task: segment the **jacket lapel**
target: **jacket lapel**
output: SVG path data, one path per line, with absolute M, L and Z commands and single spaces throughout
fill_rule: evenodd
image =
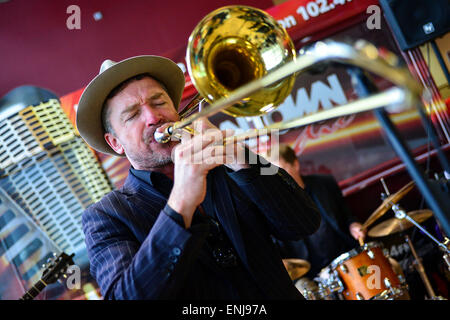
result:
M 214 175 L 214 179 L 211 179 L 209 187 L 211 191 L 212 201 L 210 202 L 215 204 L 216 211 L 216 215 L 225 232 L 234 246 L 243 263 L 248 267 L 248 262 L 244 245 L 240 230 L 239 224 L 237 219 L 236 212 L 231 196 L 231 190 L 226 180 L 224 168 L 219 167 L 218 174 Z
M 123 191 L 127 198 L 127 200 L 137 207 L 146 217 L 153 224 L 161 211 L 167 202 L 167 199 L 159 192 L 151 186 L 148 185 L 140 179 L 136 178 L 133 174 L 129 173 L 127 178 L 123 187 Z

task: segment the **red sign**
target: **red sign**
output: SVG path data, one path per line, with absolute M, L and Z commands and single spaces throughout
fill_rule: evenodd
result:
M 293 40 L 298 40 L 333 26 L 350 18 L 365 12 L 370 5 L 378 4 L 378 0 L 292 0 L 266 10 L 266 12 L 273 16 L 287 31 Z

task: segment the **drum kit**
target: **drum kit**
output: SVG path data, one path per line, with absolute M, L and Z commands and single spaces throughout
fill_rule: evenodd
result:
M 284 264 L 297 288 L 307 300 L 409 300 L 408 286 L 402 269 L 399 263 L 389 255 L 388 249 L 383 248 L 382 242 L 376 241 L 365 243 L 360 242 L 360 246 L 342 254 L 333 260 L 329 265 L 322 269 L 316 277 L 312 280 L 304 276 L 310 269 L 309 261 L 298 259 L 283 259 Z M 409 183 L 394 194 L 390 195 L 383 181 L 381 179 L 387 195 L 380 206 L 372 213 L 361 228 L 365 230 L 392 208 L 396 216 L 374 226 L 366 233 L 371 237 L 376 238 L 383 237 L 404 231 L 412 227 L 416 226 L 436 242 L 444 252 L 444 258 L 449 269 L 448 258 L 449 250 L 447 237 L 444 244 L 440 243 L 424 229 L 419 225 L 434 215 L 431 210 L 418 210 L 406 213 L 397 203 L 415 186 L 413 182 Z M 419 273 L 431 300 L 446 300 L 440 296 L 436 296 L 427 277 L 423 266 L 409 237 L 405 236 L 405 240 L 414 256 L 413 265 Z

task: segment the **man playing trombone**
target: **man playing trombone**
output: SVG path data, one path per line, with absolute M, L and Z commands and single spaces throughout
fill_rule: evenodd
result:
M 261 169 L 267 161 L 257 156 L 257 164 L 235 162 L 237 154 L 233 153 L 230 160 L 223 143 L 217 143 L 217 134 L 222 138 L 230 133 L 220 131 L 204 119 L 193 123 L 193 127 L 199 134 L 163 144 L 155 142 L 154 133 L 180 119 L 177 112 L 184 86 L 184 75 L 175 63 L 163 57 L 151 56 L 138 56 L 115 63 L 109 60 L 103 63 L 99 74 L 88 85 L 81 96 L 77 112 L 77 127 L 84 140 L 97 151 L 127 158 L 132 165 L 123 187 L 110 193 L 86 209 L 82 218 L 91 271 L 106 299 L 303 299 L 292 282 L 272 241 L 271 236 L 284 241 L 301 239 L 315 232 L 320 224 L 320 215 L 315 205 L 308 196 L 282 168 L 272 175 L 261 175 Z M 251 153 L 248 149 L 241 147 L 239 152 Z

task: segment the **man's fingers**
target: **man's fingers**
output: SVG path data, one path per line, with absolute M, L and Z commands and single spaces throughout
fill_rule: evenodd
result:
M 178 150 L 178 154 L 180 155 L 180 160 L 186 163 L 197 165 L 205 165 L 209 166 L 213 164 L 215 165 L 219 165 L 227 163 L 231 163 L 234 161 L 234 157 L 226 152 L 226 148 L 222 145 L 211 144 L 196 152 L 191 152 L 191 150 L 186 148 Z
M 172 125 L 173 125 L 174 122 L 168 122 L 161 125 L 162 126 L 157 127 L 155 131 L 158 132 L 164 132 L 166 128 Z
M 185 145 L 186 149 L 191 151 L 195 153 L 205 148 L 210 144 L 215 145 L 223 145 L 223 136 L 221 131 L 217 130 L 209 130 L 199 134 L 192 136 L 186 136 L 182 137 L 182 144 Z
M 202 117 L 192 123 L 192 126 L 195 131 L 199 133 L 203 133 L 211 129 L 218 130 L 220 130 L 215 126 L 205 117 Z

